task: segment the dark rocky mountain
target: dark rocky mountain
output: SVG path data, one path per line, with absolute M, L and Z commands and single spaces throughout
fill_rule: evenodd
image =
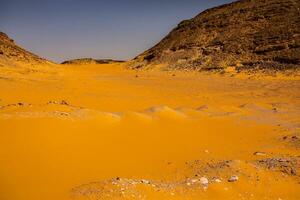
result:
M 28 51 L 27 51 L 19 46 L 10 38 L 4 33 L 0 31 L 0 61 L 8 63 L 13 62 L 19 62 L 29 64 L 41 64 L 50 63 L 50 62 Z
M 300 0 L 242 0 L 210 9 L 208 9 L 192 19 L 183 21 L 174 29 L 160 42 L 152 48 L 141 54 L 133 60 L 131 66 L 134 68 L 142 68 L 154 66 L 158 64 L 165 64 L 168 69 L 184 69 L 207 70 L 222 70 L 228 67 L 238 70 L 247 69 L 274 69 L 278 70 L 289 69 L 300 69 Z
M 102 64 L 119 63 L 124 62 L 124 61 L 108 59 L 100 59 L 86 58 L 83 58 L 79 59 L 75 59 L 62 62 L 61 64 L 75 64 L 79 65 L 90 64 Z

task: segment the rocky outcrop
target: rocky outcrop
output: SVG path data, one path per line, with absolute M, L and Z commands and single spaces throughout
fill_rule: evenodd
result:
M 73 64 L 77 65 L 94 64 L 104 64 L 119 63 L 124 62 L 124 61 L 108 59 L 100 59 L 84 58 L 80 58 L 82 59 L 77 59 L 65 61 L 60 64 Z
M 207 70 L 222 70 L 228 67 L 233 67 L 238 70 L 247 69 L 274 69 L 279 70 L 300 68 L 300 0 L 242 0 L 204 11 L 192 19 L 183 21 L 174 29 L 160 42 L 152 48 L 141 54 L 132 61 L 131 67 L 136 68 L 150 67 L 159 64 L 165 64 L 168 69 L 184 69 Z
M 13 40 L 6 35 L 5 33 L 1 32 L 0 33 L 0 61 L 11 62 L 19 62 L 29 64 L 43 64 L 48 63 L 50 62 L 46 60 L 28 51 L 27 51 L 16 44 L 15 44 L 14 40 Z

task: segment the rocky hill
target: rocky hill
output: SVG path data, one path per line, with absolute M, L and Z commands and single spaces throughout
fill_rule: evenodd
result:
M 119 63 L 124 62 L 124 61 L 108 59 L 101 59 L 85 58 L 81 58 L 79 59 L 75 59 L 62 62 L 61 64 L 73 64 L 77 65 L 94 64 L 104 64 Z
M 274 69 L 278 70 L 289 69 L 300 69 L 300 0 L 242 0 L 221 6 L 206 10 L 192 19 L 183 21 L 174 29 L 160 42 L 152 48 L 141 54 L 133 60 L 131 66 L 134 68 L 142 68 L 154 66 L 158 64 L 165 64 L 168 69 L 184 69 L 207 70 L 223 70 L 229 67 L 237 70 L 248 69 Z
M 19 46 L 10 38 L 4 33 L 0 31 L 0 62 L 3 63 L 7 63 L 18 62 L 28 64 L 43 64 L 48 63 L 50 62 L 46 60 L 28 51 L 27 51 Z

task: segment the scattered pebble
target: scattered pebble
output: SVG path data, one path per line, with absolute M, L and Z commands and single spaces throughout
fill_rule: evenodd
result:
M 59 103 L 62 105 L 69 105 L 67 101 L 63 100 Z
M 59 102 L 57 101 L 51 101 L 53 100 L 50 101 L 46 104 L 52 104 L 65 105 L 69 105 L 69 103 L 65 100 L 63 100 Z

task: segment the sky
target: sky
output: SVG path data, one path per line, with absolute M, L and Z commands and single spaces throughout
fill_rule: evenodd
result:
M 30 51 L 40 56 L 56 62 L 60 62 L 70 59 L 88 57 L 99 59 L 106 58 L 125 60 L 131 59 L 154 45 L 158 42 L 174 28 L 180 21 L 191 18 L 208 8 L 234 1 L 232 0 L 129 0 L 0 0 L 0 31 L 5 32 L 21 46 Z

